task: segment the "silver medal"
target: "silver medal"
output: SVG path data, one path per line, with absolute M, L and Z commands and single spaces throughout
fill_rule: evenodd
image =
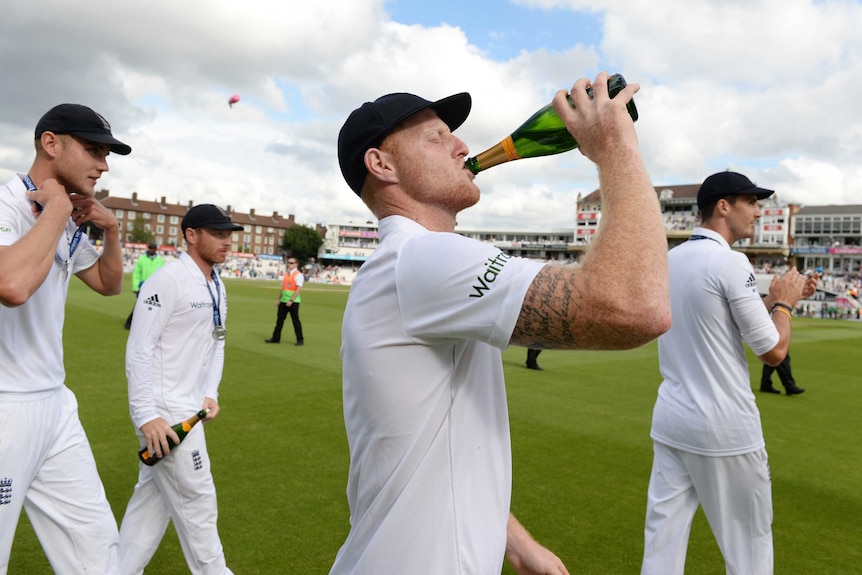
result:
M 226 336 L 226 328 L 222 326 L 215 326 L 212 333 L 212 337 L 216 340 L 224 340 Z

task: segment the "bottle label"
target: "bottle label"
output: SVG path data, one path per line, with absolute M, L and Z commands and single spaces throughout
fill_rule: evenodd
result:
M 520 159 L 520 155 L 518 153 L 511 135 L 505 138 L 501 143 L 508 160 L 509 161 Z

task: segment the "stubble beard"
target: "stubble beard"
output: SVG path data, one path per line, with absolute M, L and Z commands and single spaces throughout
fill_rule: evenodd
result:
M 88 186 L 85 190 L 65 175 L 65 171 L 62 170 L 55 175 L 56 180 L 65 188 L 67 194 L 70 195 L 75 194 L 89 197 L 93 197 L 95 194 L 95 183 L 91 190 Z

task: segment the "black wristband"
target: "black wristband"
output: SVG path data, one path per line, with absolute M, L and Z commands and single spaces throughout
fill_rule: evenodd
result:
M 786 310 L 790 313 L 792 314 L 794 309 L 790 306 L 786 304 L 779 302 L 777 302 L 772 304 L 772 310 L 774 311 L 776 307 L 782 308 Z

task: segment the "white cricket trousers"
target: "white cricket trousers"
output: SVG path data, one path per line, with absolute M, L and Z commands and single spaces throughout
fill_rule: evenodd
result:
M 189 433 L 180 445 L 172 449 L 169 455 L 152 467 L 139 463 L 139 477 L 120 527 L 120 575 L 140 575 L 158 548 L 170 520 L 172 520 L 190 572 L 195 575 L 233 575 L 227 567 L 217 528 L 217 500 L 202 424 L 198 424 Z M 141 447 L 145 445 L 142 435 L 138 431 Z
M 82 573 L 116 575 L 118 567 L 118 540 L 117 525 L 104 491 L 90 446 L 78 416 L 78 404 L 71 390 L 63 386 L 54 390 L 32 394 L 0 394 L 0 575 L 7 573 L 14 536 L 22 508 L 28 517 L 54 572 L 61 575 Z
M 654 459 L 649 486 L 644 536 L 645 544 L 641 575 L 683 575 L 690 530 L 698 505 L 702 506 L 725 561 L 727 575 L 773 575 L 772 505 L 770 472 L 765 449 L 741 455 L 720 457 L 706 457 L 677 449 L 654 441 Z

